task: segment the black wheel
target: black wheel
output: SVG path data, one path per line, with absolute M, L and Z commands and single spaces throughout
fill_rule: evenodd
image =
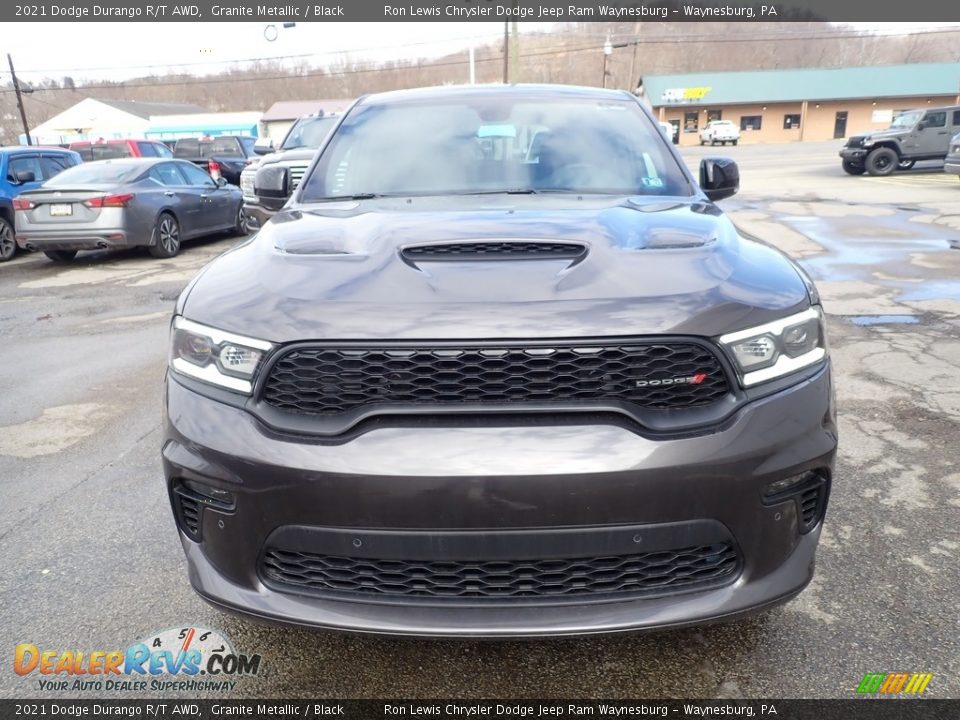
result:
M 870 152 L 866 159 L 865 167 L 867 172 L 872 176 L 885 176 L 891 174 L 896 168 L 899 161 L 898 154 L 892 149 L 887 147 L 879 147 Z
M 76 256 L 78 251 L 74 250 L 53 250 L 49 251 L 44 251 L 44 254 L 50 259 L 56 262 L 67 262 L 71 260 Z
M 897 170 L 904 171 L 912 169 L 914 166 L 916 161 L 912 160 L 901 160 L 897 165 Z
M 247 235 L 247 217 L 243 207 L 243 203 L 241 202 L 238 208 L 235 219 L 235 224 L 231 232 L 236 236 Z
M 158 217 L 154 230 L 152 243 L 149 247 L 150 254 L 156 258 L 172 258 L 179 252 L 181 244 L 179 224 L 174 216 L 165 212 Z
M 10 260 L 17 253 L 17 248 L 13 226 L 6 220 L 0 217 L 0 262 L 4 262 Z
M 739 141 L 736 139 L 732 141 L 732 144 L 735 146 L 737 146 Z
M 866 169 L 864 165 L 848 160 L 842 160 L 842 169 L 848 174 L 858 176 L 863 174 Z

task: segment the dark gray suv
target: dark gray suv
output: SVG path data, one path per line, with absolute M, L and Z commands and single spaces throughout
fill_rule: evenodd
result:
M 781 252 L 739 233 L 714 202 L 735 193 L 740 179 L 734 162 L 716 157 L 702 160 L 699 186 L 646 108 L 627 92 L 554 86 L 487 86 L 404 91 L 360 98 L 325 142 L 293 196 L 257 236 L 211 262 L 182 293 L 173 318 L 162 458 L 172 506 L 195 590 L 213 605 L 263 619 L 338 630 L 435 636 L 531 636 L 640 630 L 724 619 L 787 601 L 809 583 L 832 480 L 837 437 L 830 366 L 819 299 L 809 278 Z M 290 187 L 289 170 L 276 166 L 259 171 L 256 190 L 282 199 Z

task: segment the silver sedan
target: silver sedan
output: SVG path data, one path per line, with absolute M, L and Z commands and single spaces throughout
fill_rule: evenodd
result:
M 40 250 L 55 261 L 71 260 L 79 250 L 88 250 L 145 246 L 154 257 L 168 258 L 177 254 L 183 240 L 229 230 L 243 235 L 245 223 L 242 208 L 242 193 L 237 187 L 214 181 L 208 173 L 189 162 L 159 158 L 129 158 L 87 163 L 65 170 L 35 190 L 23 193 L 13 201 L 16 212 L 16 240 L 19 246 L 30 251 Z

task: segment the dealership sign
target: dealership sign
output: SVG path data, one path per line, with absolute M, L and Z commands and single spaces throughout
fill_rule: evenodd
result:
M 706 86 L 701 87 L 679 88 L 667 89 L 663 91 L 661 100 L 665 103 L 681 103 L 702 100 L 713 88 Z

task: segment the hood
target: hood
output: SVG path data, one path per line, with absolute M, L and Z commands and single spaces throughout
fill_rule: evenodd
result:
M 312 160 L 318 149 L 316 148 L 303 147 L 289 150 L 275 152 L 268 155 L 264 156 L 262 161 L 265 165 L 280 162 L 300 161 L 308 163 Z
M 864 138 L 878 139 L 903 137 L 910 134 L 913 130 L 910 128 L 897 128 L 895 129 L 887 129 L 869 132 L 860 133 L 857 137 Z
M 651 199 L 595 202 L 537 196 L 505 199 L 457 198 L 457 209 L 449 209 L 451 199 L 389 199 L 315 205 L 279 212 L 256 237 L 212 261 L 181 297 L 182 312 L 191 320 L 276 342 L 315 339 L 521 339 L 616 336 L 668 333 L 712 336 L 766 322 L 810 304 L 805 283 L 792 263 L 779 250 L 739 236 L 731 222 L 712 204 L 694 201 L 668 202 Z M 558 256 L 493 259 L 484 255 L 435 258 L 401 252 L 408 246 L 539 243 L 574 243 L 583 252 Z

